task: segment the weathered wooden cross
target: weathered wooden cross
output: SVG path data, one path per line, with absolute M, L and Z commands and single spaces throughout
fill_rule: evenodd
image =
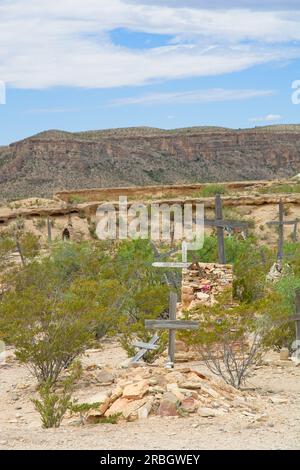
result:
M 52 228 L 51 221 L 49 217 L 47 217 L 47 226 L 48 238 L 48 242 L 51 243 L 52 241 Z
M 215 220 L 205 219 L 203 224 L 208 227 L 216 227 L 217 231 L 218 247 L 218 256 L 220 264 L 226 264 L 226 259 L 224 237 L 224 229 L 241 229 L 246 231 L 250 227 L 250 223 L 246 221 L 242 221 L 228 220 L 223 219 L 223 212 L 221 196 L 217 195 L 215 199 Z
M 132 363 L 136 363 L 150 350 L 154 350 L 158 348 L 159 347 L 155 344 L 159 341 L 159 337 L 156 333 L 148 343 L 137 341 L 132 344 L 135 347 L 139 349 L 139 350 L 136 354 L 131 360 L 130 362 Z
M 188 246 L 185 240 L 182 243 L 182 261 L 180 262 L 162 262 L 156 261 L 158 262 L 153 262 L 152 265 L 153 267 L 166 268 L 184 269 L 189 267 L 192 263 L 188 263 L 187 260 L 187 252 Z
M 154 350 L 158 348 L 156 344 L 159 339 L 159 335 L 155 334 L 148 343 L 137 341 L 132 344 L 134 347 L 139 349 L 135 356 L 131 359 L 130 363 L 136 363 L 141 360 L 146 353 L 150 350 Z M 152 266 L 158 267 L 169 268 L 180 268 L 187 267 L 190 265 L 186 262 L 184 263 L 162 262 L 157 261 L 157 262 L 152 263 Z M 182 260 L 187 262 L 187 245 L 185 241 L 182 244 Z M 171 287 L 175 287 L 173 278 L 171 279 L 169 275 L 165 273 L 165 279 L 167 284 Z M 157 259 L 161 258 L 162 254 L 160 254 L 155 244 L 152 242 L 153 247 L 155 256 Z M 169 255 L 177 251 L 177 249 L 173 249 L 165 255 Z M 171 311 L 171 307 L 169 307 L 169 311 Z M 175 308 L 175 314 L 176 312 L 176 306 Z
M 168 360 L 168 367 L 174 368 L 175 356 L 175 350 L 176 330 L 194 330 L 199 328 L 199 322 L 195 321 L 176 320 L 177 294 L 173 292 L 170 293 L 169 312 L 169 320 L 146 320 L 145 325 L 146 329 L 158 330 L 159 329 L 165 329 L 169 330 Z
M 293 240 L 293 241 L 297 241 L 297 231 L 299 219 L 292 220 L 290 221 L 284 219 L 284 207 L 282 199 L 279 204 L 279 221 L 271 221 L 266 223 L 269 225 L 273 225 L 278 226 L 279 230 L 278 247 L 277 259 L 278 263 L 282 264 L 284 253 L 283 254 L 284 240 L 284 226 L 287 225 L 294 225 Z

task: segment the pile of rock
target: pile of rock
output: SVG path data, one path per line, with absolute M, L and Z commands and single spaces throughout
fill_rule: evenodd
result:
M 226 289 L 232 289 L 233 277 L 232 265 L 224 265 L 208 263 L 194 263 L 187 269 L 183 270 L 182 279 L 182 305 L 184 309 L 191 309 L 196 307 L 200 304 L 210 306 L 217 302 L 216 297 Z
M 183 368 L 176 370 L 168 370 L 161 367 L 146 366 L 121 371 L 119 376 L 115 379 L 114 388 L 99 393 L 88 400 L 89 403 L 101 402 L 98 409 L 88 412 L 87 423 L 95 423 L 102 417 L 107 417 L 119 414 L 128 421 L 147 418 L 151 415 L 166 416 L 186 416 L 193 414 L 203 417 L 210 417 L 221 416 L 238 409 L 242 413 L 252 413 L 257 408 L 256 397 L 237 390 L 221 381 L 214 380 L 191 368 Z

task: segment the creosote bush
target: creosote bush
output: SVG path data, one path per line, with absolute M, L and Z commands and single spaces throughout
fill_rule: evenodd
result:
M 201 319 L 201 324 L 199 328 L 196 332 L 190 332 L 182 334 L 185 339 L 199 351 L 201 358 L 213 373 L 220 376 L 229 384 L 238 389 L 242 386 L 256 364 L 260 362 L 263 355 L 266 350 L 266 345 L 265 341 L 272 325 L 269 317 L 264 314 L 265 310 L 257 304 L 257 305 L 252 304 L 232 305 L 230 298 L 230 292 L 222 294 L 215 305 L 210 307 L 204 306 L 197 307 L 193 312 L 198 314 Z
M 16 357 L 22 362 L 26 364 L 37 379 L 39 383 L 55 383 L 63 370 L 69 365 L 93 343 L 97 326 L 108 313 L 103 306 L 101 300 L 103 296 L 100 285 L 94 280 L 77 278 L 71 275 L 65 277 L 52 258 L 43 258 L 40 262 L 34 261 L 20 271 L 16 277 L 14 288 L 5 293 L 0 304 L 0 330 L 8 342 L 16 347 Z
M 40 415 L 43 428 L 58 428 L 60 425 L 67 411 L 72 408 L 73 403 L 72 400 L 72 394 L 75 381 L 79 379 L 82 373 L 82 368 L 80 362 L 75 362 L 71 367 L 69 375 L 58 384 L 54 384 L 48 380 L 43 383 L 39 386 L 39 391 L 40 399 L 32 399 L 33 404 Z

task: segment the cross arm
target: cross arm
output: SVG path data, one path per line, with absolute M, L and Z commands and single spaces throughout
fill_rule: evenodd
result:
M 294 225 L 300 222 L 299 221 L 297 218 L 296 220 L 290 221 L 271 221 L 267 222 L 267 225 Z
M 195 321 L 191 321 L 169 320 L 145 320 L 145 325 L 146 329 L 155 329 L 153 330 L 159 329 L 180 330 L 194 330 L 198 329 L 199 325 L 199 322 Z
M 157 345 L 143 342 L 135 341 L 137 342 L 132 343 L 133 346 L 142 349 L 150 350 L 154 350 L 158 349 L 158 347 Z
M 227 220 L 215 219 L 217 220 L 209 219 L 204 219 L 204 225 L 208 227 L 219 227 L 224 228 L 228 227 L 233 228 L 238 228 L 245 229 L 250 227 L 251 223 L 247 221 L 241 221 Z
M 188 268 L 191 266 L 192 262 L 188 263 L 182 262 L 155 262 L 151 264 L 153 267 L 166 268 L 182 268 L 180 269 Z

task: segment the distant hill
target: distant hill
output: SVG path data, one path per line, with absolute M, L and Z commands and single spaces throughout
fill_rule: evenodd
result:
M 104 130 L 73 133 L 56 130 L 46 131 L 5 147 L 0 147 L 0 198 L 14 199 L 34 196 L 47 197 L 60 190 L 100 187 L 132 186 L 242 180 L 286 178 L 300 172 L 300 125 L 281 125 L 236 130 L 219 127 L 198 127 L 170 130 L 142 127 Z

